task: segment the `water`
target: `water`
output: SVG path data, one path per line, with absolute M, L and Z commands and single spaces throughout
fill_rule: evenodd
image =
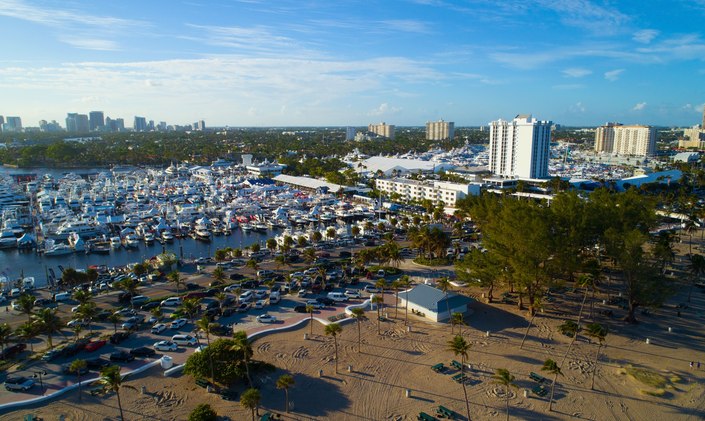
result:
M 259 243 L 264 248 L 265 240 L 279 234 L 281 230 L 269 230 L 265 233 L 255 232 L 243 233 L 238 227 L 230 236 L 212 236 L 212 241 L 207 243 L 189 238 L 175 239 L 173 243 L 161 244 L 155 241 L 151 246 L 141 242 L 138 248 L 129 250 L 123 248 L 112 250 L 109 255 L 95 254 L 75 253 L 63 256 L 44 256 L 33 251 L 20 251 L 16 249 L 0 250 L 0 274 L 11 279 L 16 279 L 22 276 L 34 276 L 37 287 L 46 285 L 49 267 L 60 277 L 59 265 L 65 268 L 85 269 L 93 265 L 106 265 L 110 267 L 122 266 L 146 260 L 158 255 L 164 251 L 173 252 L 178 258 L 191 259 L 202 257 L 212 257 L 216 250 L 228 247 L 241 249 L 255 243 Z

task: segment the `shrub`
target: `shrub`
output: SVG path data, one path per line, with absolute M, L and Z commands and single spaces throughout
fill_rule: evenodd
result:
M 217 414 L 212 408 L 209 404 L 200 404 L 189 414 L 188 421 L 217 421 Z

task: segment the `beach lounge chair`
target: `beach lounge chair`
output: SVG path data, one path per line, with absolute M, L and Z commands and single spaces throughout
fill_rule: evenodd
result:
M 419 421 L 438 421 L 438 419 L 424 412 L 420 412 L 416 419 Z
M 436 415 L 441 418 L 447 418 L 451 420 L 458 418 L 458 414 L 456 412 L 449 409 L 441 405 L 440 404 L 436 410 Z
M 467 380 L 467 376 L 465 374 L 461 373 L 458 374 L 452 377 L 453 380 L 459 383 L 461 383 Z
M 463 368 L 462 364 L 459 362 L 455 360 L 452 360 L 451 365 L 455 368 L 459 370 L 462 370 Z
M 276 415 L 270 412 L 266 412 L 258 419 L 261 421 L 271 421 L 276 419 L 279 418 L 274 416 Z
M 548 391 L 545 387 L 541 386 L 537 386 L 532 389 L 532 392 L 541 397 L 545 396 L 548 392 Z
M 431 366 L 432 370 L 438 373 L 444 372 L 446 368 L 445 367 L 443 363 L 438 363 L 438 364 Z
M 544 377 L 534 372 L 531 372 L 530 374 L 530 378 L 535 381 L 539 383 L 542 383 L 547 381 L 548 380 Z

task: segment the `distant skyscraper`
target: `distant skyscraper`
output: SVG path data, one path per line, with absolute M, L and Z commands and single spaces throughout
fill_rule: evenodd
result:
M 4 117 L 0 115 L 0 131 L 2 126 L 5 122 L 5 121 Z
M 147 131 L 147 125 L 146 118 L 144 117 L 134 116 L 133 130 L 136 131 L 140 132 Z
M 548 178 L 549 147 L 551 136 L 551 121 L 538 121 L 530 115 L 517 115 L 512 121 L 498 120 L 490 123 L 489 168 L 494 175 L 510 178 L 535 179 Z
M 68 113 L 66 120 L 66 126 L 67 132 L 78 133 L 86 133 L 90 131 L 88 115 L 75 113 Z
M 440 120 L 436 122 L 426 122 L 426 140 L 452 140 L 454 136 L 454 122 L 447 122 Z
M 89 114 L 89 125 L 90 131 L 96 131 L 101 127 L 105 125 L 104 117 L 104 113 L 101 111 L 91 111 Z
M 656 148 L 656 130 L 649 126 L 643 126 L 637 125 L 625 126 L 618 123 L 609 123 L 596 129 L 595 140 L 595 152 L 612 153 L 620 155 L 645 156 L 653 155 Z
M 395 135 L 395 125 L 387 125 L 384 121 L 379 124 L 372 124 L 368 125 L 368 131 L 382 137 L 385 137 L 389 139 L 394 139 Z
M 18 132 L 22 131 L 22 124 L 21 119 L 22 118 L 18 117 L 7 116 L 5 119 L 5 123 L 1 126 L 3 126 L 3 131 L 12 132 Z
M 118 118 L 114 120 L 115 131 L 118 132 L 120 132 L 125 131 L 125 127 L 124 120 L 123 118 Z
M 196 131 L 204 131 L 205 129 L 205 121 L 203 120 L 199 120 L 193 124 L 193 129 Z
M 46 120 L 40 120 L 39 123 L 39 127 L 40 131 L 45 132 L 58 132 L 63 130 L 57 121 L 53 120 L 51 122 L 47 122 Z
M 355 139 L 356 131 L 357 130 L 353 127 L 347 127 L 346 130 L 346 136 L 345 140 L 347 141 L 351 141 Z

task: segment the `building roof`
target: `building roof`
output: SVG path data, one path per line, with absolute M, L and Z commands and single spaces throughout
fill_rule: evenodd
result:
M 424 284 L 419 284 L 410 290 L 399 293 L 399 298 L 406 299 L 411 303 L 437 313 L 447 311 L 448 304 L 451 309 L 467 303 L 472 302 L 471 298 L 452 292 L 448 292 L 447 297 L 448 302 L 446 305 L 446 294 L 440 289 Z
M 379 170 L 386 173 L 395 169 L 403 171 L 418 171 L 433 172 L 443 169 L 455 168 L 452 164 L 444 162 L 439 162 L 415 159 L 393 158 L 378 156 L 374 156 L 362 161 L 362 165 L 370 172 L 375 172 Z
M 310 189 L 317 189 L 323 187 L 327 187 L 330 193 L 334 193 L 338 192 L 340 188 L 346 189 L 344 186 L 309 177 L 295 176 L 281 174 L 273 177 L 273 181 L 279 182 Z

